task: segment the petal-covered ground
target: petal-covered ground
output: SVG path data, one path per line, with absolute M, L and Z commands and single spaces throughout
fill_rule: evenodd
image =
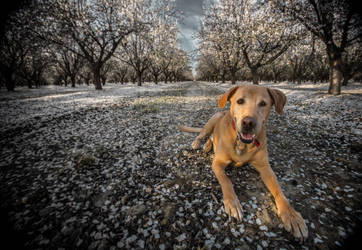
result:
M 278 216 L 273 198 L 252 166 L 227 169 L 245 213 L 241 223 L 229 219 L 223 210 L 221 189 L 211 170 L 212 155 L 191 149 L 191 143 L 196 135 L 177 131 L 178 124 L 201 126 L 217 111 L 217 97 L 229 88 L 229 84 L 189 82 L 176 84 L 146 85 L 141 88 L 125 85 L 108 84 L 102 92 L 86 87 L 71 88 L 51 87 L 34 90 L 21 90 L 10 94 L 0 91 L 0 159 L 1 217 L 10 222 L 1 226 L 9 231 L 1 235 L 16 237 L 15 245 L 24 243 L 27 249 L 117 249 L 121 248 L 150 249 L 206 248 L 255 249 L 269 248 L 300 249 L 333 249 L 344 245 L 345 239 L 354 234 L 362 220 L 362 165 L 362 86 L 358 84 L 349 85 L 340 96 L 326 95 L 327 84 L 312 85 L 264 84 L 282 90 L 288 98 L 284 116 L 280 116 L 273 112 L 268 123 L 268 149 L 272 166 L 287 197 L 305 219 L 309 230 L 309 238 L 303 243 L 298 242 L 284 229 Z

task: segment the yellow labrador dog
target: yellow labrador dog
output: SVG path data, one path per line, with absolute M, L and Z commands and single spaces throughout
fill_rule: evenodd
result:
M 247 163 L 251 163 L 259 173 L 264 183 L 272 194 L 275 200 L 279 215 L 287 231 L 292 232 L 295 237 L 302 240 L 308 237 L 308 229 L 301 215 L 291 206 L 279 185 L 275 175 L 269 164 L 265 124 L 269 117 L 273 104 L 278 115 L 283 113 L 283 108 L 286 102 L 286 97 L 281 91 L 264 87 L 252 85 L 246 85 L 232 88 L 222 95 L 218 101 L 219 108 L 223 108 L 229 100 L 230 102 L 230 110 L 216 113 L 210 119 L 203 128 L 196 128 L 184 126 L 179 126 L 179 129 L 186 132 L 199 132 L 199 134 L 191 145 L 195 149 L 200 147 L 202 139 L 209 137 L 204 146 L 204 151 L 209 151 L 213 148 L 215 154 L 212 165 L 212 169 L 222 189 L 224 206 L 227 214 L 241 220 L 243 215 L 242 208 L 233 188 L 231 181 L 225 173 L 225 169 L 230 163 L 234 162 L 236 166 L 241 166 Z

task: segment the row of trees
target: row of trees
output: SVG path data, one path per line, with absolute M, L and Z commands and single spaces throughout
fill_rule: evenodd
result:
M 16 84 L 26 84 L 31 87 L 49 83 L 70 84 L 74 87 L 77 82 L 93 83 L 96 89 L 100 90 L 107 80 L 119 81 L 132 80 L 141 85 L 144 80 L 153 80 L 156 84 L 161 79 L 167 82 L 181 80 L 192 77 L 188 56 L 177 44 L 177 19 L 172 0 L 103 0 L 91 1 L 69 0 L 31 0 L 21 9 L 14 13 L 8 22 L 6 32 L 1 41 L 0 54 L 3 59 L 0 63 L 0 81 L 9 91 L 14 90 Z
M 247 0 L 220 0 L 215 3 L 211 1 L 205 9 L 206 14 L 202 22 L 202 28 L 198 35 L 199 41 L 199 53 L 197 71 L 197 79 L 207 80 L 230 79 L 233 84 L 239 79 L 252 80 L 255 85 L 262 79 L 278 81 L 283 80 L 289 80 L 299 82 L 303 80 L 323 81 L 330 80 L 329 94 L 340 94 L 342 82 L 346 84 L 353 76 L 361 78 L 362 70 L 362 20 L 352 1 L 336 0 L 271 0 L 267 1 Z

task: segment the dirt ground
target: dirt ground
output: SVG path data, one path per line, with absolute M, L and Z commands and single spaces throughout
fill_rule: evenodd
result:
M 228 218 L 223 210 L 221 189 L 211 170 L 212 154 L 206 154 L 199 150 L 192 150 L 190 145 L 196 135 L 177 131 L 177 125 L 202 126 L 212 114 L 218 111 L 216 98 L 231 85 L 210 83 L 189 82 L 144 90 L 134 95 L 108 98 L 113 88 L 104 90 L 101 101 L 89 101 L 97 98 L 92 93 L 84 106 L 79 104 L 85 97 L 79 92 L 56 93 L 59 102 L 50 102 L 51 91 L 34 97 L 14 94 L 11 98 L 0 92 L 0 109 L 2 116 L 0 135 L 0 183 L 2 238 L 15 248 L 38 249 L 283 249 L 346 249 L 354 238 L 359 236 L 362 219 L 362 132 L 362 85 L 353 86 L 338 97 L 326 95 L 325 87 L 266 84 L 286 92 L 288 99 L 284 115 L 280 116 L 273 112 L 267 126 L 269 152 L 271 164 L 286 195 L 292 204 L 303 216 L 309 229 L 309 238 L 304 242 L 298 242 L 284 229 L 277 215 L 274 200 L 251 165 L 238 168 L 230 166 L 227 170 L 244 211 L 243 221 L 239 223 Z M 72 95 L 70 108 L 68 99 L 61 99 L 63 94 Z

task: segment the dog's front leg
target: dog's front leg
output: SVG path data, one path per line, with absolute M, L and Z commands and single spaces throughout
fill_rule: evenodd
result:
M 220 159 L 218 159 L 216 155 L 215 157 L 212 164 L 212 168 L 215 175 L 221 187 L 223 195 L 223 201 L 225 210 L 228 215 L 231 216 L 235 217 L 237 220 L 241 221 L 243 216 L 242 208 L 240 203 L 236 195 L 231 181 L 227 176 L 225 173 L 225 170 L 226 166 L 232 161 L 227 161 Z
M 306 225 L 302 217 L 290 204 L 285 196 L 269 163 L 267 152 L 261 152 L 256 154 L 255 160 L 251 162 L 253 166 L 257 169 L 264 183 L 269 190 L 272 194 L 275 200 L 279 215 L 287 231 L 292 232 L 295 237 L 304 240 L 308 235 L 308 230 Z

